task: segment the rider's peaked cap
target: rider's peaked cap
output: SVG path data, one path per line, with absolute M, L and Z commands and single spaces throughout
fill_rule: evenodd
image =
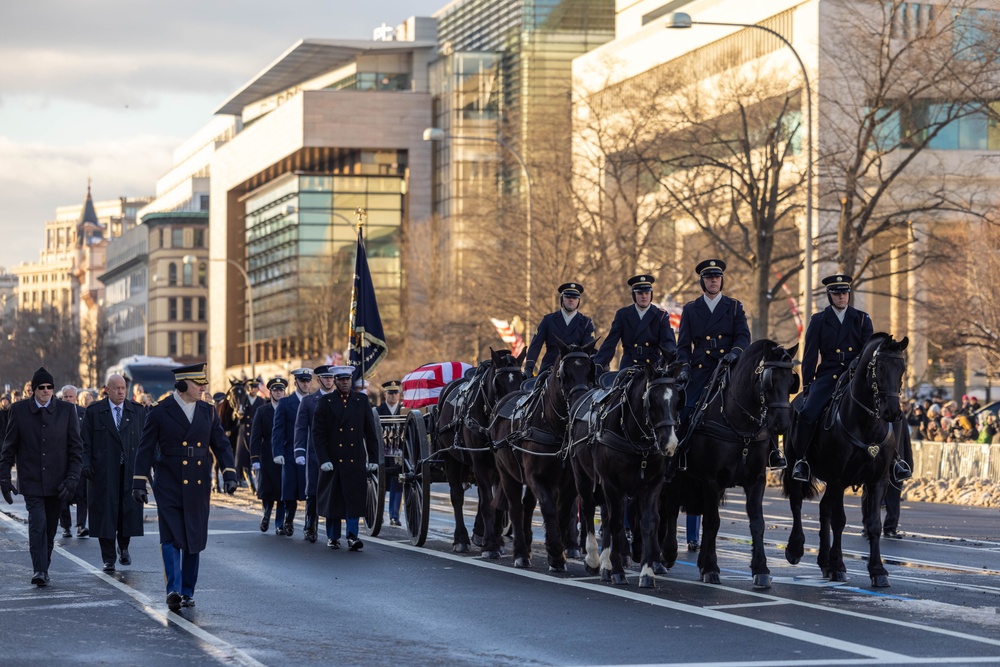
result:
M 279 386 L 283 389 L 287 388 L 288 384 L 287 380 L 282 377 L 275 377 L 268 380 L 266 386 L 269 391 L 273 389 L 274 387 Z
M 189 380 L 198 384 L 208 384 L 206 372 L 206 363 L 198 363 L 171 369 L 174 375 L 175 381 L 187 381 Z
M 652 292 L 652 284 L 656 281 L 653 276 L 646 274 L 641 274 L 632 277 L 628 280 L 628 284 L 632 289 L 633 292 Z
M 558 291 L 562 296 L 577 298 L 579 298 L 584 291 L 582 284 L 574 282 L 566 283 L 559 286 Z
M 333 367 L 326 365 L 320 365 L 315 368 L 313 372 L 318 377 L 323 377 L 330 378 L 334 377 L 333 371 Z
M 298 368 L 300 369 L 292 370 L 291 375 L 296 379 L 308 382 L 312 379 L 313 371 L 309 368 Z
M 701 262 L 696 266 L 695 271 L 700 277 L 709 277 L 722 276 L 726 268 L 726 263 L 720 259 L 709 259 Z
M 845 274 L 836 274 L 822 279 L 822 284 L 826 286 L 827 293 L 842 293 L 851 291 L 851 287 L 852 277 Z

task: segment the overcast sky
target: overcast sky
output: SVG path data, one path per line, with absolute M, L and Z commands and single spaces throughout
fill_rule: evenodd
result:
M 10 268 L 23 261 L 36 261 L 43 242 L 43 222 L 54 219 L 57 206 L 83 203 L 89 175 L 95 200 L 154 195 L 156 179 L 170 168 L 173 149 L 211 119 L 212 110 L 300 38 L 371 39 L 373 30 L 384 22 L 394 27 L 412 15 L 429 16 L 448 0 L 4 0 L 0 5 L 0 239 L 0 267 Z

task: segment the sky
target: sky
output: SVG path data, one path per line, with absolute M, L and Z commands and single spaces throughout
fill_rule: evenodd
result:
M 104 0 L 53 0 L 9 1 L 0 2 L 0 240 L 0 267 L 10 268 L 22 262 L 39 260 L 45 222 L 54 219 L 56 207 L 83 203 L 89 176 L 95 201 L 155 195 L 155 181 L 172 167 L 172 150 L 211 119 L 212 111 L 300 38 L 371 39 L 373 30 L 384 23 L 394 27 L 410 16 L 429 16 L 447 4 L 447 0 Z

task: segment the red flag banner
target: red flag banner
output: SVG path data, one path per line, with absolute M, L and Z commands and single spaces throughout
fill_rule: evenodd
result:
M 496 329 L 500 337 L 510 348 L 513 356 L 517 357 L 525 347 L 523 337 L 516 332 L 512 324 L 505 320 L 491 318 L 491 322 Z
M 463 376 L 472 366 L 462 362 L 440 362 L 425 365 L 405 375 L 402 380 L 402 406 L 412 409 L 422 408 L 437 403 L 442 389 L 450 382 Z

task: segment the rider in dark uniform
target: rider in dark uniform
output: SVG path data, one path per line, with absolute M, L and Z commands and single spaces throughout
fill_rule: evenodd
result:
M 539 369 L 539 375 L 552 366 L 559 355 L 558 340 L 567 345 L 586 345 L 594 341 L 594 325 L 592 320 L 578 311 L 584 287 L 580 283 L 571 282 L 561 285 L 558 289 L 560 296 L 560 309 L 543 317 L 528 349 L 525 365 L 525 374 L 531 376 L 543 344 L 547 347 Z
M 852 277 L 842 274 L 837 274 L 823 279 L 830 305 L 820 312 L 813 315 L 806 330 L 802 366 L 803 395 L 805 400 L 797 407 L 799 411 L 797 427 L 802 435 L 800 440 L 806 444 L 806 451 L 815 431 L 815 427 L 836 386 L 838 379 L 861 353 L 864 346 L 873 334 L 873 324 L 868 314 L 849 305 Z M 792 478 L 799 481 L 809 481 L 810 473 L 804 450 L 801 458 L 793 465 Z
M 617 311 L 607 337 L 601 345 L 595 359 L 595 364 L 605 369 L 614 356 L 620 340 L 623 352 L 619 366 L 620 372 L 636 365 L 659 363 L 664 355 L 673 360 L 677 349 L 674 334 L 664 311 L 652 304 L 652 292 L 653 276 L 644 274 L 631 277 L 627 283 L 632 289 L 633 305 L 622 308 Z

